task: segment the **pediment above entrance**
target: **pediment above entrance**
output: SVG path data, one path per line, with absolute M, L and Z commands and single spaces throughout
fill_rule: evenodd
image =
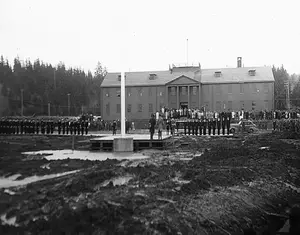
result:
M 198 81 L 184 75 L 182 75 L 178 77 L 171 81 L 166 84 L 167 85 L 182 85 L 197 84 L 198 86 L 199 82 Z

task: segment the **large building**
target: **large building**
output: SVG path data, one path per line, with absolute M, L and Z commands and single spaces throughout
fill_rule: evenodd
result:
M 126 99 L 126 118 L 129 120 L 142 120 L 149 119 L 150 115 L 164 107 L 177 109 L 181 107 L 194 108 L 200 108 L 205 107 L 206 110 L 213 111 L 238 111 L 242 109 L 246 111 L 255 110 L 272 110 L 274 107 L 274 78 L 271 67 L 241 67 L 241 57 L 238 57 L 238 64 L 237 68 L 206 69 L 202 69 L 200 65 L 196 66 L 175 66 L 169 67 L 169 70 L 161 71 L 129 72 L 125 73 Z M 121 73 L 108 73 L 104 79 L 101 88 L 102 99 L 101 102 L 101 112 L 103 120 L 109 120 L 120 119 L 121 106 L 120 93 Z

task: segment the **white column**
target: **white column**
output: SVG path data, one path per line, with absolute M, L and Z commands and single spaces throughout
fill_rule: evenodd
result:
M 121 73 L 121 136 L 124 137 L 125 135 L 125 102 L 126 104 L 125 99 L 125 73 L 123 70 Z

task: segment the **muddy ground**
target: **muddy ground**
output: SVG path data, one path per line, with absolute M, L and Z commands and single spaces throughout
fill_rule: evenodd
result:
M 80 170 L 79 172 L 53 179 L 41 181 L 23 186 L 9 188 L 12 195 L 5 189 L 0 189 L 0 215 L 6 215 L 6 220 L 15 221 L 14 225 L 5 225 L 3 221 L 0 230 L 0 234 L 202 234 L 243 234 L 243 228 L 253 227 L 260 235 L 264 229 L 273 232 L 282 227 L 286 220 L 277 216 L 277 214 L 286 215 L 285 209 L 300 201 L 300 173 L 300 160 L 299 151 L 300 141 L 294 136 L 288 136 L 278 133 L 259 133 L 243 136 L 206 138 L 201 137 L 181 136 L 169 141 L 167 150 L 161 151 L 143 151 L 151 158 L 138 160 L 113 160 L 99 161 L 73 160 L 47 161 L 41 157 L 25 156 L 20 152 L 47 149 L 62 149 L 71 148 L 71 137 L 48 137 L 44 136 L 34 137 L 0 136 L 0 176 L 9 176 L 21 173 L 20 179 L 30 176 L 64 172 L 74 170 Z M 88 137 L 77 137 L 76 146 L 80 149 L 88 148 Z M 49 164 L 50 168 L 43 168 L 44 164 Z

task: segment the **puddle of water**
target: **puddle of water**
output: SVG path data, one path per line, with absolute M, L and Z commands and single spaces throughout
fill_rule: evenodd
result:
M 33 176 L 25 178 L 21 180 L 14 180 L 16 179 L 15 175 L 13 178 L 9 177 L 7 178 L 1 177 L 0 180 L 0 188 L 6 188 L 20 186 L 35 182 L 48 179 L 54 178 L 70 174 L 78 172 L 80 170 L 73 170 L 75 171 L 71 171 L 57 174 L 52 174 L 41 176 Z
M 41 166 L 39 166 L 43 169 L 50 169 L 50 165 L 49 167 L 50 163 L 49 163 Z
M 145 159 L 150 157 L 146 156 L 142 153 L 125 153 L 103 152 L 97 152 L 74 150 L 75 151 L 71 150 L 65 149 L 67 150 L 44 150 L 33 152 L 24 152 L 21 154 L 28 155 L 38 155 L 45 154 L 44 158 L 48 160 L 63 160 L 68 158 L 73 159 L 86 160 L 97 161 L 95 160 L 103 161 L 107 159 L 113 159 L 122 160 L 127 159 L 131 160 L 140 159 Z
M 6 189 L 5 188 L 4 193 L 6 193 L 10 195 L 14 195 L 17 194 L 13 191 L 8 189 Z
M 115 186 L 124 185 L 128 183 L 133 177 L 134 176 L 122 176 L 114 178 L 113 178 L 109 180 L 107 180 L 100 185 L 103 187 L 107 186 L 110 182 L 113 182 L 114 187 Z
M 260 147 L 259 149 L 263 150 L 264 149 L 269 149 L 271 147 Z
M 16 222 L 16 216 L 12 217 L 8 219 L 6 218 L 6 214 L 2 214 L 0 218 L 3 225 L 9 225 L 17 227 L 19 226 Z

